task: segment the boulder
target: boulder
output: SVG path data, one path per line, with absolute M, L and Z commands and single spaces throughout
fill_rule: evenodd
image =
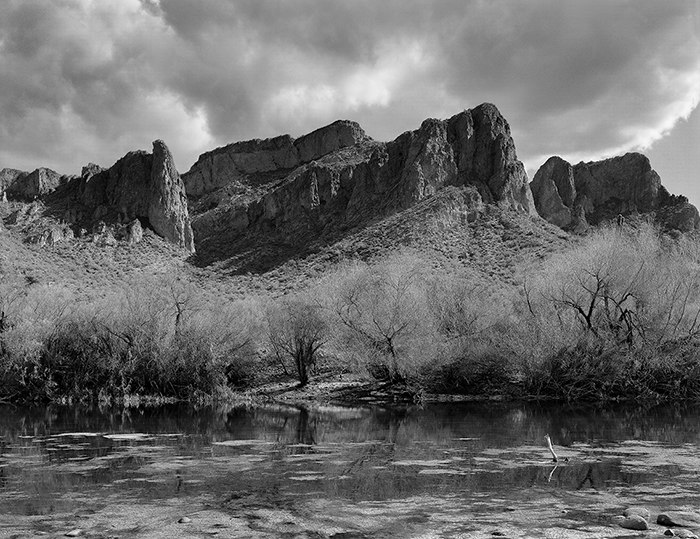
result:
M 624 510 L 622 514 L 626 517 L 636 516 L 640 516 L 647 521 L 649 521 L 651 517 L 650 511 L 643 507 L 630 507 Z
M 126 241 L 131 245 L 138 243 L 143 239 L 143 229 L 139 220 L 135 219 L 126 225 Z
M 107 229 L 95 234 L 92 239 L 93 243 L 100 247 L 113 247 L 117 245 L 118 241 L 115 237 L 111 229 L 107 228 Z
M 668 529 L 663 532 L 665 536 L 677 537 L 683 539 L 698 539 L 698 536 L 690 530 L 684 529 Z
M 657 518 L 657 524 L 668 526 L 673 526 L 695 528 L 700 528 L 700 514 L 687 511 L 670 511 L 668 512 L 660 513 Z
M 631 515 L 629 516 L 619 516 L 613 517 L 612 521 L 616 524 L 623 528 L 633 530 L 649 530 L 649 525 L 645 518 L 639 515 Z

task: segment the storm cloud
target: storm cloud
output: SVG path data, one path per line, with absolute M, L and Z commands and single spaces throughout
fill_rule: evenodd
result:
M 511 123 L 520 157 L 532 169 L 554 153 L 572 160 L 593 159 L 651 145 L 697 106 L 700 94 L 700 45 L 697 2 L 692 0 L 523 0 L 295 0 L 205 0 L 4 0 L 0 6 L 0 166 L 30 169 L 40 165 L 75 174 L 89 160 L 108 166 L 129 150 L 150 147 L 150 141 L 161 137 L 170 146 L 180 170 L 187 170 L 201 152 L 232 141 L 288 133 L 297 136 L 340 118 L 356 119 L 375 139 L 389 140 L 428 117 L 446 117 L 486 101 L 495 103 Z

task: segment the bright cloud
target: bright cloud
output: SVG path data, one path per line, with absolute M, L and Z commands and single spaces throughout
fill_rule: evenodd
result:
M 378 48 L 377 56 L 373 61 L 366 64 L 351 65 L 341 72 L 326 73 L 323 69 L 309 78 L 324 81 L 315 85 L 297 83 L 285 86 L 273 93 L 268 102 L 263 104 L 263 109 L 268 117 L 280 117 L 292 125 L 298 122 L 303 125 L 310 117 L 322 122 L 339 114 L 352 114 L 361 109 L 385 108 L 390 106 L 393 96 L 401 92 L 402 86 L 407 85 L 422 71 L 429 62 L 420 43 L 402 41 L 398 43 L 384 44 Z

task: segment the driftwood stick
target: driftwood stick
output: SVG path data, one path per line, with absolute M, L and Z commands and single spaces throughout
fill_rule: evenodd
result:
M 548 433 L 544 437 L 547 443 L 548 448 L 553 458 L 553 462 L 558 462 L 558 458 L 555 452 L 554 451 L 551 440 L 551 439 Z

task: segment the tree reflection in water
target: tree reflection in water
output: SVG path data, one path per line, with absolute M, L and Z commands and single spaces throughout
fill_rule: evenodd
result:
M 203 491 L 241 502 L 283 504 L 297 497 L 322 495 L 357 500 L 386 500 L 426 494 L 525 492 L 532 487 L 570 491 L 641 485 L 672 477 L 675 482 L 693 472 L 699 455 L 700 415 L 697 407 L 638 407 L 592 408 L 500 403 L 428 405 L 424 407 L 349 407 L 310 405 L 285 405 L 214 407 L 175 406 L 156 408 L 110 409 L 68 407 L 0 408 L 0 513 L 32 500 L 34 512 L 47 510 L 63 493 L 93 490 L 101 496 L 119 491 L 152 498 L 193 495 Z M 542 439 L 549 432 L 561 456 L 572 457 L 554 467 Z M 38 492 L 45 496 L 46 507 L 33 495 Z

